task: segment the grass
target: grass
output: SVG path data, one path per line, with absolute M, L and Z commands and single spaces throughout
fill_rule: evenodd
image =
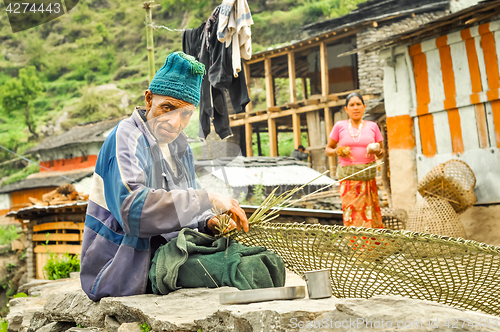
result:
M 18 232 L 20 228 L 13 225 L 8 225 L 10 226 L 0 226 L 0 245 L 3 245 L 8 244 L 20 237 L 20 233 L 19 235 Z

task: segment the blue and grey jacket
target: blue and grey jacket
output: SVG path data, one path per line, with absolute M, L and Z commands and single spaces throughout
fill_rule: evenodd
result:
M 144 110 L 136 108 L 131 117 L 120 122 L 107 137 L 100 151 L 95 169 L 85 222 L 81 259 L 81 284 L 88 297 L 95 301 L 107 296 L 125 296 L 145 294 L 150 264 L 150 238 L 157 235 L 163 235 L 167 240 L 175 236 L 182 227 L 197 228 L 201 231 L 205 230 L 207 220 L 213 216 L 207 192 L 198 183 L 195 175 L 193 154 L 183 133 L 175 141 L 169 144 L 170 151 L 178 169 L 177 177 L 163 158 L 157 142 L 144 121 Z

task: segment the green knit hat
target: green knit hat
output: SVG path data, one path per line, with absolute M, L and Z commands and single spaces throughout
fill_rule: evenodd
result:
M 173 97 L 195 105 L 199 104 L 202 79 L 205 72 L 205 66 L 193 57 L 182 52 L 174 52 L 168 56 L 163 66 L 155 75 L 149 86 L 149 90 L 154 94 Z

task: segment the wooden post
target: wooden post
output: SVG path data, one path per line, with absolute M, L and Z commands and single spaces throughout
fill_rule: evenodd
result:
M 258 156 L 262 156 L 262 149 L 260 137 L 260 127 L 257 126 L 256 129 L 257 130 L 256 133 L 257 138 L 258 152 Z
M 271 118 L 270 113 L 268 113 L 268 132 L 269 136 L 270 154 L 271 157 L 276 157 L 278 156 L 277 143 L 277 136 L 276 123 L 275 119 Z
M 266 92 L 267 106 L 268 108 L 274 106 L 274 85 L 271 68 L 271 58 L 265 58 L 265 78 Z M 270 117 L 271 114 L 268 112 L 268 128 L 270 151 L 270 156 L 274 157 L 278 156 L 277 145 L 277 139 L 276 124 L 275 120 Z
M 329 93 L 329 82 L 328 59 L 327 48 L 325 42 L 320 43 L 320 54 L 321 74 L 322 96 L 326 98 Z M 329 107 L 325 107 L 324 112 L 325 124 L 327 136 L 328 136 L 333 126 L 333 119 Z M 328 164 L 330 172 L 330 177 L 333 177 L 335 173 L 335 161 L 333 157 L 328 157 Z
M 296 85 L 295 64 L 295 59 L 294 52 L 290 51 L 288 54 L 288 62 L 289 80 L 290 98 L 290 102 L 294 103 L 297 99 L 296 94 Z
M 253 156 L 253 144 L 252 139 L 253 135 L 252 124 L 247 122 L 245 124 L 245 134 L 246 152 L 246 156 L 249 157 Z M 244 60 L 243 64 L 245 73 L 246 83 L 249 97 L 250 95 L 251 97 L 250 84 L 250 69 L 248 64 Z M 252 102 L 250 101 L 247 105 L 245 109 L 246 113 L 246 118 L 248 118 L 249 114 L 252 110 Z
M 321 73 L 321 77 L 322 95 L 326 97 L 329 93 L 328 61 L 327 50 L 327 48 L 325 42 L 320 43 L 320 59 Z
M 301 134 L 300 115 L 296 113 L 295 113 L 293 114 L 292 115 L 292 120 L 293 132 L 294 144 L 296 150 L 300 144 L 302 144 L 301 140 L 302 140 Z
M 304 99 L 307 99 L 308 98 L 307 91 L 307 80 L 304 76 L 302 79 L 302 87 L 303 91 Z
M 151 25 L 152 21 L 151 3 L 152 1 L 148 2 L 144 2 L 143 8 L 145 9 L 145 14 L 146 32 L 147 40 L 148 62 L 148 74 L 150 83 L 154 77 L 155 73 L 154 45 L 153 33 L 153 29 Z
M 296 84 L 295 61 L 295 53 L 291 51 L 288 54 L 288 60 L 289 82 L 290 98 L 290 102 L 294 102 L 297 101 L 296 90 Z M 300 114 L 294 113 L 292 116 L 292 124 L 293 130 L 294 146 L 296 150 L 301 143 L 302 145 L 301 138 Z
M 274 103 L 274 98 L 273 79 L 271 69 L 271 58 L 266 58 L 265 61 L 265 79 L 266 95 L 267 107 L 275 106 Z

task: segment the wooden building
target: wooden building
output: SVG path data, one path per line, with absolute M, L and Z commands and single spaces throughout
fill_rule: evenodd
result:
M 328 169 L 334 174 L 336 162 L 333 158 L 327 158 L 324 154 L 328 134 L 336 121 L 348 119 L 342 107 L 345 103 L 345 96 L 354 90 L 360 92 L 367 101 L 367 112 L 370 120 L 381 120 L 380 125 L 384 128 L 383 81 L 383 68 L 376 53 L 357 54 L 353 52 L 350 56 L 338 58 L 339 55 L 353 50 L 361 46 L 410 29 L 445 15 L 461 4 L 463 6 L 472 1 L 449 1 L 418 0 L 412 1 L 391 0 L 381 1 L 370 0 L 358 5 L 357 9 L 345 16 L 309 25 L 302 29 L 307 37 L 276 48 L 254 54 L 244 65 L 248 87 L 255 86 L 254 79 L 263 79 L 265 83 L 266 105 L 258 108 L 249 103 L 244 113 L 230 115 L 230 127 L 241 127 L 240 134 L 245 136 L 245 145 L 242 149 L 248 157 L 253 155 L 253 144 L 260 145 L 258 133 L 265 132 L 269 134 L 270 156 L 279 156 L 277 138 L 279 132 L 293 132 L 295 148 L 301 144 L 301 133 L 306 130 L 312 167 L 321 172 Z M 277 83 L 278 78 L 287 79 L 289 95 L 284 101 Z M 252 138 L 252 133 L 257 133 L 257 143 Z M 251 97 L 256 95 L 250 91 Z

